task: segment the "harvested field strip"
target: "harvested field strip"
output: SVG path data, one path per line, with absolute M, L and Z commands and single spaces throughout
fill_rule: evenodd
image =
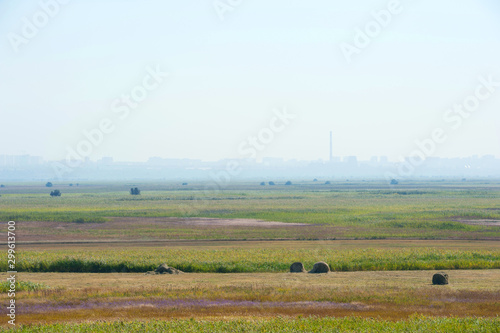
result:
M 444 286 L 433 286 L 430 281 L 434 271 L 356 272 L 344 272 L 325 274 L 268 273 L 218 274 L 146 275 L 139 273 L 96 274 L 92 273 L 19 273 L 19 280 L 45 284 L 51 287 L 32 292 L 26 291 L 18 293 L 20 323 L 50 323 L 56 321 L 85 321 L 90 317 L 95 320 L 138 319 L 147 320 L 151 318 L 166 319 L 199 317 L 204 318 L 262 317 L 310 315 L 344 317 L 352 315 L 393 320 L 407 319 L 416 314 L 439 316 L 482 317 L 498 317 L 499 281 L 499 270 L 460 270 L 448 271 L 451 284 Z
M 167 248 L 153 249 L 149 248 L 107 249 L 89 251 L 88 249 L 73 250 L 69 249 L 38 251 L 19 251 L 17 269 L 22 272 L 75 272 L 84 273 L 127 272 L 145 272 L 155 270 L 161 262 L 184 272 L 215 273 L 287 272 L 292 262 L 301 261 L 309 271 L 315 262 L 324 261 L 329 264 L 332 271 L 365 271 L 467 269 L 489 269 L 500 268 L 500 250 L 449 250 L 431 247 L 425 248 L 410 248 L 382 249 L 378 248 L 344 249 L 322 247 L 320 241 L 317 248 L 202 248 Z M 0 263 L 0 270 L 7 271 L 6 261 Z
M 76 303 L 68 303 L 48 304 L 48 303 L 25 305 L 19 309 L 18 314 L 47 313 L 45 312 L 91 309 L 120 309 L 133 307 L 138 308 L 148 307 L 157 309 L 168 308 L 205 308 L 222 307 L 261 308 L 269 309 L 270 308 L 296 308 L 300 309 L 313 308 L 355 310 L 359 311 L 369 307 L 361 304 L 357 304 L 330 302 L 307 301 L 295 302 L 266 302 L 242 300 L 227 300 L 223 299 L 219 300 L 193 299 L 155 299 L 149 300 L 135 299 L 129 300 L 107 301 L 100 301 L 96 300 Z

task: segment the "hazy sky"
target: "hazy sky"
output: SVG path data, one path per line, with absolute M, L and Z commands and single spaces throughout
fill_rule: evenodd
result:
M 436 143 L 429 155 L 448 157 L 492 154 L 500 158 L 500 4 L 498 0 L 342 1 L 253 0 L 187 1 L 159 0 L 5 1 L 0 1 L 0 107 L 1 133 L 0 154 L 30 154 L 52 159 L 64 159 L 71 150 L 90 155 L 91 160 L 110 155 L 117 160 L 144 161 L 149 157 L 214 159 L 248 157 L 255 151 L 257 159 L 266 156 L 303 159 L 328 159 L 329 130 L 334 132 L 334 156 L 356 155 L 362 159 L 383 155 L 395 160 L 419 148 L 415 140 L 430 140 L 436 128 L 440 128 L 439 137 L 446 139 Z M 276 118 L 276 111 L 282 115 L 287 109 L 285 119 Z M 453 106 L 466 103 L 461 112 Z M 91 141 L 83 131 L 92 131 Z

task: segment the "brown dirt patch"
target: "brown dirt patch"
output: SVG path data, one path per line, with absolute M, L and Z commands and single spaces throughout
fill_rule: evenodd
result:
M 228 219 L 189 217 L 191 218 L 167 217 L 158 218 L 142 217 L 110 217 L 108 221 L 101 223 L 85 223 L 34 221 L 18 221 L 16 227 L 18 234 L 17 240 L 24 243 L 28 242 L 81 241 L 111 241 L 184 239 L 198 238 L 202 235 L 209 238 L 241 239 L 243 235 L 249 238 L 296 238 L 300 235 L 309 238 L 318 238 L 318 235 L 327 234 L 322 226 L 300 223 L 289 223 L 251 219 Z M 220 234 L 224 237 L 216 237 Z
M 491 226 L 500 226 L 500 220 L 482 219 L 457 219 L 459 220 L 455 220 L 455 221 L 463 223 L 470 225 L 474 225 Z
M 271 227 L 280 226 L 284 227 L 289 226 L 310 226 L 310 224 L 298 223 L 291 223 L 268 221 L 253 219 L 226 219 L 193 217 L 195 218 L 144 218 L 140 219 L 134 218 L 118 218 L 122 221 L 132 220 L 140 223 L 143 219 L 150 223 L 163 223 L 175 226 L 235 226 L 258 227 Z
M 27 221 L 22 223 L 31 227 L 36 227 L 53 228 L 62 230 L 73 229 L 85 230 L 104 229 L 122 229 L 124 225 L 137 227 L 142 226 L 162 225 L 165 226 L 237 226 L 254 227 L 280 227 L 311 226 L 311 224 L 299 223 L 292 223 L 268 221 L 253 219 L 230 219 L 208 218 L 193 217 L 185 218 L 171 217 L 155 218 L 145 217 L 141 218 L 133 217 L 110 217 L 108 222 L 100 223 L 85 223 L 81 224 L 68 222 Z

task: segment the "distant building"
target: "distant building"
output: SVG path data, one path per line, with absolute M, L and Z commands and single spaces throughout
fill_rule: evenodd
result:
M 42 164 L 43 164 L 43 160 L 40 156 L 22 155 L 0 155 L 0 166 L 7 167 L 17 167 L 38 166 Z

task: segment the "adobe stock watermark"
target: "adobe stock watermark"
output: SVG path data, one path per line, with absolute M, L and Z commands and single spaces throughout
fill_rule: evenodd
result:
M 38 35 L 40 31 L 46 27 L 52 19 L 56 17 L 60 12 L 62 7 L 68 4 L 72 0 L 39 0 L 39 9 L 29 17 L 22 17 L 21 21 L 22 25 L 20 33 L 8 32 L 7 37 L 15 53 L 19 52 L 21 46 L 27 44 Z
M 263 152 L 275 140 L 276 136 L 287 128 L 298 115 L 288 112 L 284 106 L 283 108 L 273 109 L 273 117 L 271 117 L 267 126 L 262 128 L 253 135 L 249 136 L 238 145 L 237 151 L 241 159 L 256 158 L 260 152 Z M 180 207 L 184 216 L 190 216 L 194 215 L 199 211 L 208 207 L 210 198 L 219 193 L 228 186 L 234 177 L 238 176 L 243 170 L 240 159 L 234 159 L 227 162 L 224 169 L 216 172 L 209 171 L 210 183 L 206 185 L 200 198 L 196 198 L 195 204 L 191 205 L 184 205 Z
M 371 44 L 372 40 L 378 37 L 382 33 L 383 29 L 388 27 L 391 24 L 393 17 L 402 13 L 403 7 L 399 0 L 392 0 L 387 3 L 386 9 L 381 9 L 377 11 L 372 11 L 371 15 L 373 19 L 369 21 L 361 29 L 359 26 L 355 27 L 355 34 L 352 43 L 342 42 L 339 46 L 342 53 L 348 64 L 350 64 L 354 55 L 358 55 Z
M 243 0 L 214 0 L 212 4 L 213 4 L 213 7 L 217 14 L 220 20 L 223 21 L 225 20 L 227 14 L 232 12 L 237 8 L 243 3 Z
M 412 175 L 418 167 L 422 165 L 428 157 L 432 156 L 436 151 L 438 146 L 447 141 L 449 131 L 457 131 L 463 124 L 464 120 L 468 118 L 481 107 L 481 103 L 491 98 L 500 88 L 500 81 L 496 81 L 491 74 L 488 78 L 481 76 L 478 77 L 479 84 L 476 87 L 473 93 L 464 98 L 461 103 L 457 103 L 452 107 L 447 109 L 443 114 L 442 119 L 445 125 L 443 126 L 434 128 L 431 132 L 430 136 L 422 140 L 417 140 L 414 142 L 417 148 L 411 152 L 407 158 L 400 156 L 402 163 L 398 166 L 397 175 L 389 171 L 385 175 L 386 180 L 390 181 L 392 179 L 406 178 Z
M 8 248 L 7 253 L 7 274 L 8 274 L 6 279 L 8 288 L 7 293 L 9 299 L 7 309 L 7 317 L 11 320 L 8 320 L 8 324 L 15 326 L 16 324 L 16 276 L 17 272 L 16 255 L 16 221 L 9 221 L 7 224 L 7 244 Z
M 146 67 L 146 73 L 142 80 L 141 84 L 136 85 L 128 92 L 115 99 L 111 104 L 110 109 L 117 119 L 112 119 L 112 117 L 103 117 L 94 128 L 82 130 L 82 139 L 74 146 L 67 145 L 66 150 L 67 154 L 64 163 L 58 162 L 53 162 L 52 167 L 58 179 L 62 179 L 64 175 L 81 165 L 86 158 L 91 156 L 94 150 L 101 145 L 106 137 L 113 133 L 118 123 L 128 118 L 131 112 L 139 107 L 142 102 L 144 102 L 151 92 L 157 89 L 165 80 L 169 74 L 162 71 L 158 64 L 156 68 Z

